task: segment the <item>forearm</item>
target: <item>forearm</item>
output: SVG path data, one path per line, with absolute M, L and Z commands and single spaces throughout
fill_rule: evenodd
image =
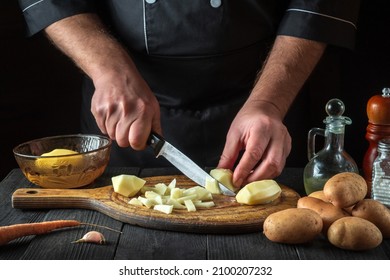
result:
M 54 23 L 45 29 L 46 33 L 50 39 L 56 46 L 76 63 L 78 67 L 88 75 L 93 80 L 99 79 L 103 74 L 124 71 L 124 69 L 135 70 L 135 67 L 132 62 L 125 49 L 109 34 L 100 20 L 95 14 L 79 14 L 59 21 Z
M 271 105 L 277 109 L 283 119 L 296 96 L 311 73 L 324 52 L 326 45 L 318 42 L 297 38 L 285 36 L 278 36 L 266 62 L 256 82 L 249 98 L 248 102 L 262 103 Z

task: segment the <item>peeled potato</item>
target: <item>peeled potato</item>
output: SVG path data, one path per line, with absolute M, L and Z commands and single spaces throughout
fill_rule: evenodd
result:
M 237 202 L 242 204 L 251 205 L 263 204 L 271 202 L 279 197 L 282 191 L 280 187 L 276 181 L 272 180 L 259 180 L 261 181 L 256 181 L 248 184 L 241 188 L 237 194 L 236 197 Z
M 44 157 L 53 156 L 58 156 L 54 158 L 38 158 L 35 163 L 38 166 L 44 168 L 54 168 L 60 166 L 70 166 L 70 165 L 75 167 L 82 164 L 83 156 L 77 152 L 72 150 L 66 149 L 55 149 L 49 152 L 45 153 L 44 153 L 40 156 L 46 156 Z M 59 157 L 61 156 L 67 156 L 65 157 Z M 75 155 L 73 156 L 68 156 L 70 155 Z
M 210 175 L 225 186 L 232 191 L 235 192 L 239 189 L 233 185 L 233 172 L 229 169 L 217 168 L 210 171 Z

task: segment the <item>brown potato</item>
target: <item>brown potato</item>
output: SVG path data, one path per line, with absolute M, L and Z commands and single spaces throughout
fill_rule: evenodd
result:
M 325 184 L 323 189 L 325 197 L 333 204 L 338 207 L 343 208 L 347 208 L 355 204 L 359 201 L 364 199 L 367 193 L 367 184 L 365 180 L 361 175 L 351 172 L 342 172 L 331 177 Z
M 381 231 L 384 238 L 390 238 L 390 210 L 384 205 L 378 201 L 371 199 L 364 199 L 355 205 L 352 211 L 352 215 L 358 217 L 365 219 L 375 224 Z
M 347 212 L 340 208 L 335 206 L 331 202 L 326 202 L 318 198 L 308 196 L 302 197 L 298 200 L 297 205 L 298 208 L 307 208 L 313 210 L 321 216 L 323 223 L 323 231 L 325 234 L 332 223 L 340 218 L 350 216 Z
M 383 239 L 381 231 L 374 224 L 367 220 L 357 217 L 350 216 L 339 219 L 330 226 L 328 230 L 327 236 L 330 243 L 339 248 L 358 251 L 359 250 L 366 250 L 374 248 L 380 245 Z
M 315 191 L 309 194 L 308 196 L 310 197 L 314 197 L 320 199 L 324 201 L 329 202 L 327 198 L 325 196 L 323 190 L 318 190 L 320 191 Z
M 265 220 L 263 226 L 263 232 L 268 239 L 274 242 L 292 244 L 296 244 L 307 243 L 311 241 L 321 233 L 323 223 L 321 217 L 314 211 L 310 209 L 298 208 L 291 208 L 282 210 L 269 215 Z

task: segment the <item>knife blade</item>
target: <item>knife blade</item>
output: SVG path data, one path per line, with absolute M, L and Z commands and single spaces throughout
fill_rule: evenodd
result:
M 206 181 L 208 179 L 215 179 L 201 168 L 194 162 L 188 157 L 175 147 L 168 142 L 160 135 L 156 133 L 152 132 L 149 137 L 148 143 L 153 149 L 156 157 L 162 156 L 165 158 L 185 175 L 193 181 L 203 187 L 205 187 Z M 217 181 L 222 194 L 229 196 L 235 196 L 236 194 L 224 185 Z

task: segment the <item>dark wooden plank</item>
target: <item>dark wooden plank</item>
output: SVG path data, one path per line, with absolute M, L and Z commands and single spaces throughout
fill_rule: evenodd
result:
M 243 234 L 235 235 L 208 235 L 208 259 L 251 260 L 257 259 L 262 260 L 299 259 L 294 246 L 282 244 L 273 243 L 266 239 L 260 230 L 258 233 Z
M 67 259 L 78 260 L 108 260 L 113 259 L 118 241 L 121 233 L 91 225 L 81 226 L 80 227 L 57 230 L 48 234 L 36 236 L 32 240 L 24 254 L 20 259 L 47 260 L 63 260 Z M 105 226 L 120 231 L 123 224 L 95 211 L 83 210 L 64 210 L 52 210 L 46 215 L 45 220 L 72 219 L 92 224 Z M 86 232 L 93 230 L 101 232 L 105 237 L 107 242 L 103 245 L 88 243 L 71 243 L 81 238 Z
M 383 244 L 376 248 L 370 250 L 362 251 L 355 251 L 339 249 L 328 242 L 328 241 L 323 235 L 310 244 L 297 246 L 297 249 L 300 259 L 311 260 L 351 260 L 349 259 L 357 260 L 374 260 L 389 259 L 389 251 L 385 244 L 389 242 L 388 240 L 385 240 Z
M 120 260 L 128 259 L 137 260 L 195 260 L 206 259 L 207 255 L 207 235 L 155 230 L 138 227 L 125 224 L 120 239 L 115 257 L 115 259 Z

